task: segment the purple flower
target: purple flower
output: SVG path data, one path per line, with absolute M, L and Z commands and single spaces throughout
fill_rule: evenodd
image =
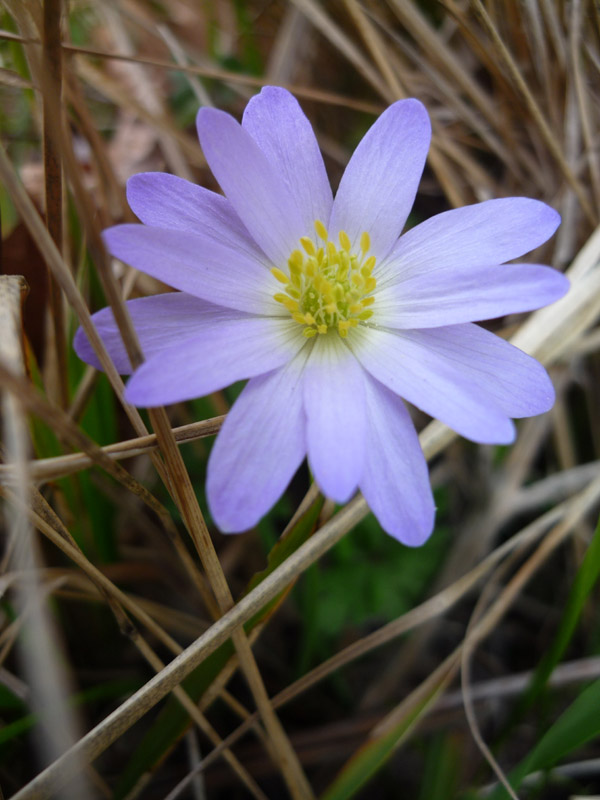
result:
M 225 197 L 168 174 L 150 173 L 134 176 L 126 187 L 130 205 L 143 224 L 117 225 L 104 233 L 111 254 L 180 291 L 131 301 L 127 304 L 147 360 L 130 378 L 125 395 L 132 404 L 155 407 L 205 395 L 240 379 L 249 379 L 219 433 L 208 463 L 207 494 L 212 515 L 223 532 L 236 532 L 251 528 L 279 497 L 306 455 L 320 489 L 340 504 L 359 488 L 385 531 L 410 546 L 422 544 L 433 528 L 434 508 L 425 461 L 403 398 L 468 438 L 481 443 L 510 443 L 516 434 L 511 419 L 547 412 L 554 400 L 553 386 L 541 364 L 472 321 L 540 308 L 564 295 L 568 280 L 545 265 L 505 264 L 545 242 L 559 225 L 559 215 L 543 203 L 527 198 L 498 199 L 442 213 L 400 235 L 413 203 L 429 147 L 430 123 L 424 105 L 413 99 L 396 102 L 383 113 L 361 141 L 347 166 L 334 201 L 314 132 L 293 96 L 281 88 L 267 87 L 249 102 L 241 124 L 223 111 L 203 107 L 196 121 L 202 149 Z M 94 314 L 94 321 L 120 372 L 132 372 L 109 308 Z M 81 359 L 100 367 L 81 329 L 74 340 Z

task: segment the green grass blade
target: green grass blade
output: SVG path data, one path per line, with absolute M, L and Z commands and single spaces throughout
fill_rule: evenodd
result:
M 516 791 L 525 777 L 534 772 L 551 768 L 562 758 L 600 735 L 600 679 L 582 691 L 582 692 L 543 737 L 530 753 L 510 775 L 510 783 Z M 503 800 L 508 796 L 503 787 L 499 786 L 489 795 L 489 800 Z
M 587 598 L 600 577 L 600 520 L 599 520 L 590 544 L 575 578 L 555 637 L 551 646 L 544 655 L 538 665 L 532 677 L 531 682 L 507 724 L 507 729 L 511 729 L 514 725 L 533 704 L 543 691 L 549 678 L 565 653 L 576 629 Z
M 438 669 L 439 673 L 422 694 L 418 701 L 411 705 L 400 721 L 389 731 L 377 738 L 370 739 L 353 755 L 321 797 L 321 800 L 347 800 L 355 795 L 385 764 L 394 752 L 410 734 L 418 722 L 445 689 L 450 678 L 453 674 L 453 660 L 451 656 Z

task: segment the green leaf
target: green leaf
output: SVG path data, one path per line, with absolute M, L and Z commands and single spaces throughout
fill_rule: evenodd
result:
M 600 735 L 600 679 L 583 691 L 547 732 L 529 754 L 510 775 L 510 783 L 516 791 L 525 777 L 534 772 L 551 768 L 562 758 Z M 489 797 L 489 800 L 503 800 L 508 796 L 503 786 L 498 786 Z
M 350 759 L 322 796 L 320 800 L 347 800 L 355 795 L 385 764 L 393 753 L 409 735 L 422 716 L 445 689 L 448 682 L 453 674 L 452 662 L 449 658 L 446 663 L 439 668 L 439 676 L 431 682 L 422 696 L 407 711 L 399 722 L 389 731 L 377 738 L 371 738 Z
M 541 659 L 533 675 L 529 686 L 516 706 L 506 726 L 506 731 L 511 730 L 533 704 L 543 691 L 552 673 L 565 653 L 576 629 L 587 598 L 600 577 L 600 519 L 580 567 L 576 575 L 559 624 L 556 635 L 551 646 Z

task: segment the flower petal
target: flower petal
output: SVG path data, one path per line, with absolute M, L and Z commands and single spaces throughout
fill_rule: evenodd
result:
M 441 213 L 417 225 L 402 236 L 385 262 L 376 266 L 374 273 L 380 289 L 389 281 L 393 282 L 407 279 L 418 273 L 464 267 L 499 264 L 519 257 L 542 244 L 554 233 L 560 222 L 560 216 L 554 209 L 539 201 L 527 198 L 516 197 L 495 199 Z
M 317 336 L 304 372 L 303 396 L 307 420 L 307 442 L 309 462 L 319 486 L 325 494 L 340 503 L 345 503 L 356 490 L 363 470 L 366 425 L 364 399 L 364 371 L 337 333 Z
M 212 516 L 220 529 L 226 533 L 240 532 L 254 526 L 279 498 L 303 459 L 306 451 L 304 413 L 302 407 L 302 372 L 309 348 L 305 347 L 292 362 L 280 369 L 249 381 L 229 413 L 213 447 L 209 460 L 207 478 L 207 497 Z
M 196 234 L 200 233 L 221 241 L 266 263 L 267 259 L 250 235 L 226 198 L 177 176 L 166 173 L 154 172 L 134 175 L 127 181 L 127 200 L 132 210 L 144 224 L 153 227 L 185 231 Z
M 286 264 L 292 250 L 298 247 L 299 238 L 307 233 L 296 200 L 290 193 L 282 172 L 273 165 L 249 133 L 240 126 L 230 115 L 212 108 L 201 108 L 197 116 L 197 128 L 203 152 L 214 175 L 238 215 L 254 239 L 275 265 L 281 266 Z
M 363 366 L 378 380 L 394 392 L 430 415 L 439 419 L 465 437 L 481 443 L 508 443 L 514 440 L 515 431 L 507 412 L 498 401 L 506 398 L 513 389 L 520 390 L 518 375 L 514 386 L 499 380 L 496 369 L 503 364 L 495 352 L 488 355 L 487 342 L 477 341 L 477 334 L 471 334 L 472 324 L 414 331 L 391 331 L 356 328 L 348 338 L 349 345 Z
M 429 118 L 424 106 L 416 98 L 396 102 L 386 109 L 362 139 L 350 160 L 342 178 L 334 202 L 330 227 L 332 235 L 336 236 L 340 230 L 346 230 L 353 244 L 357 246 L 362 231 L 368 231 L 371 241 L 371 253 L 380 259 L 386 256 L 400 235 L 413 204 L 426 159 L 431 133 Z
M 386 532 L 408 546 L 416 547 L 424 543 L 434 528 L 435 508 L 429 480 L 428 469 L 413 423 L 401 399 L 376 380 L 366 377 L 365 388 L 369 446 L 366 451 L 364 472 L 360 482 L 360 488 L 369 506 Z
M 513 264 L 484 267 L 445 267 L 430 271 L 414 272 L 406 278 L 388 285 L 377 293 L 374 308 L 378 325 L 400 328 L 432 328 L 470 321 L 484 320 L 513 313 L 533 310 L 552 303 L 565 294 L 570 285 L 568 279 L 556 270 L 544 266 L 525 264 Z
M 314 235 L 314 221 L 318 219 L 327 224 L 330 216 L 333 199 L 330 185 L 321 153 L 311 125 L 293 95 L 282 87 L 266 86 L 261 92 L 250 99 L 243 116 L 242 125 L 251 135 L 272 164 L 281 172 L 290 193 L 296 200 L 303 220 L 306 236 Z
M 300 327 L 293 320 L 250 316 L 221 322 L 205 328 L 201 334 L 188 337 L 146 360 L 134 373 L 127 385 L 125 395 L 127 401 L 135 405 L 149 407 L 170 404 L 205 395 L 229 385 L 233 382 L 269 372 L 290 361 L 305 343 Z M 186 336 L 186 331 L 182 329 L 179 336 Z
M 103 233 L 104 242 L 112 255 L 175 288 L 219 305 L 259 314 L 281 314 L 272 296 L 276 288 L 275 280 L 267 268 L 252 257 L 236 248 L 234 244 L 220 242 L 201 232 L 193 234 L 184 231 L 168 230 L 135 224 L 124 224 L 110 228 Z
M 140 342 L 144 357 L 148 359 L 169 349 L 181 342 L 182 338 L 201 337 L 214 326 L 226 322 L 249 319 L 246 314 L 209 303 L 185 293 L 174 292 L 126 301 L 126 305 Z M 92 315 L 92 319 L 118 371 L 122 374 L 129 374 L 132 368 L 111 310 L 108 306 Z M 103 369 L 82 328 L 79 328 L 74 339 L 74 349 L 80 358 L 98 369 Z

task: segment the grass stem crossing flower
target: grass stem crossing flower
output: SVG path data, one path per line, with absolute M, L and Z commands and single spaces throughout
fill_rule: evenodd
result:
M 147 359 L 127 382 L 126 399 L 139 406 L 158 406 L 208 394 L 238 380 L 249 379 L 217 437 L 208 463 L 207 494 L 212 516 L 224 533 L 250 529 L 278 499 L 305 456 L 323 493 L 343 504 L 359 488 L 384 529 L 407 545 L 421 545 L 434 527 L 434 507 L 425 460 L 403 398 L 476 443 L 509 443 L 516 433 L 511 419 L 545 412 L 552 406 L 555 392 L 541 364 L 474 322 L 541 307 L 563 296 L 569 284 L 556 270 L 540 265 L 508 263 L 537 247 L 554 234 L 560 216 L 546 204 L 527 198 L 498 199 L 444 212 L 402 233 L 420 181 L 430 141 L 430 122 L 423 104 L 413 99 L 395 102 L 378 119 L 358 145 L 333 196 L 313 130 L 293 96 L 281 87 L 265 87 L 247 106 L 241 124 L 221 110 L 202 108 L 196 124 L 205 157 L 225 196 L 164 173 L 134 175 L 127 185 L 128 202 L 142 224 L 117 225 L 103 234 L 111 254 L 179 291 L 130 301 L 127 305 Z M 118 368 L 124 375 L 132 370 L 109 308 L 94 314 L 94 322 Z M 74 344 L 80 358 L 99 367 L 99 361 L 81 330 Z

